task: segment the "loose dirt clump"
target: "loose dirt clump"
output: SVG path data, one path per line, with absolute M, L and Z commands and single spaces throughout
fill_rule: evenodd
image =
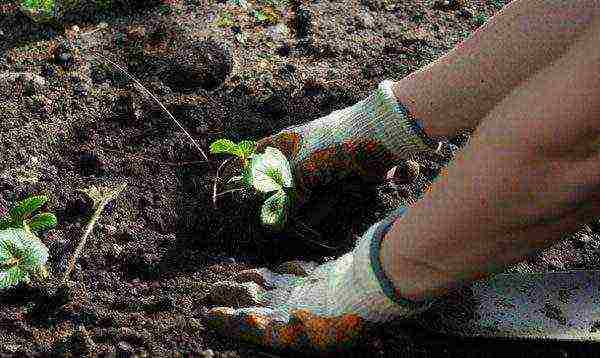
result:
M 11 3 L 0 4 L 0 212 L 33 193 L 50 197 L 45 209 L 58 215 L 58 226 L 40 238 L 50 249 L 49 274 L 62 276 L 91 213 L 91 202 L 76 190 L 96 185 L 116 186 L 127 182 L 127 188 L 105 209 L 71 275 L 71 289 L 50 308 L 45 291 L 23 287 L 0 293 L 0 352 L 2 356 L 170 356 L 225 357 L 270 356 L 259 348 L 231 342 L 208 330 L 203 317 L 212 305 L 208 287 L 245 269 L 277 266 L 289 260 L 323 261 L 349 252 L 360 234 L 394 207 L 415 203 L 454 154 L 445 157 L 415 156 L 420 166 L 412 183 L 384 184 L 370 188 L 355 180 L 315 192 L 316 200 L 298 214 L 298 222 L 279 234 L 266 231 L 258 222 L 260 199 L 243 191 L 224 195 L 213 205 L 214 170 L 224 158 L 211 156 L 208 164 L 161 108 L 116 67 L 92 54 L 97 53 L 132 73 L 178 119 L 203 149 L 218 138 L 257 140 L 289 126 L 306 122 L 360 101 L 383 79 L 399 79 L 431 62 L 471 34 L 509 1 L 471 1 L 464 5 L 435 6 L 433 1 L 349 1 L 343 2 L 247 1 L 263 15 L 242 9 L 241 2 L 177 1 L 112 2 L 114 6 L 99 10 L 89 4 L 65 14 L 62 28 L 33 23 Z M 390 323 L 369 333 L 363 346 L 348 356 L 464 357 L 478 355 L 506 357 L 508 349 L 533 355 L 557 356 L 571 347 L 512 344 L 499 350 L 493 342 L 439 336 L 404 321 Z M 599 224 L 595 221 L 559 244 L 508 270 L 539 272 L 567 268 L 600 268 Z M 468 142 L 471 132 L 447 139 L 461 148 Z M 466 290 L 446 302 L 469 302 Z M 469 311 L 447 312 L 460 318 Z M 69 40 L 80 38 L 76 46 Z

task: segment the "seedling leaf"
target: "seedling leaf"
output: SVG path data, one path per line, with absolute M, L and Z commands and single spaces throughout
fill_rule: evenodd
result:
M 27 223 L 27 224 L 31 231 L 37 233 L 55 227 L 57 224 L 57 219 L 55 215 L 51 213 L 41 213 L 36 215 L 31 219 Z
M 293 181 L 291 173 L 291 169 L 289 163 L 283 154 L 277 148 L 267 147 L 264 154 L 256 155 L 252 161 L 251 169 L 252 179 L 252 184 L 256 190 L 266 193 L 279 190 L 283 188 L 289 188 L 293 187 Z
M 19 202 L 16 206 L 12 208 L 9 212 L 14 224 L 22 225 L 23 220 L 27 219 L 33 212 L 41 207 L 48 199 L 46 196 L 41 195 L 37 196 L 32 196 Z
M 266 21 L 268 20 L 268 16 L 262 11 L 259 10 L 255 10 L 254 13 L 254 17 L 255 17 L 257 21 L 261 22 Z
M 12 227 L 13 225 L 12 221 L 8 218 L 3 218 L 5 219 L 0 219 L 0 230 L 3 230 Z
M 232 141 L 228 139 L 219 139 L 211 144 L 210 148 L 210 152 L 214 154 L 227 153 L 227 154 L 238 155 L 238 146 Z
M 12 228 L 0 231 L 0 289 L 5 289 L 13 286 L 22 281 L 29 282 L 29 274 L 38 272 L 48 259 L 48 248 L 29 231 L 27 229 L 15 228 Z
M 284 192 L 281 190 L 275 193 L 264 202 L 261 211 L 261 220 L 262 224 L 275 230 L 280 230 L 284 225 L 286 221 L 287 217 L 288 198 Z
M 33 10 L 41 10 L 47 13 L 51 13 L 54 8 L 54 0 L 23 0 L 21 4 L 23 6 L 28 9 Z
M 257 145 L 257 142 L 253 141 L 240 141 L 237 146 L 241 155 L 243 159 L 249 159 L 251 155 L 255 153 Z

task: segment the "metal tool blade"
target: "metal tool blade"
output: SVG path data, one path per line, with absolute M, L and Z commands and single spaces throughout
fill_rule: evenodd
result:
M 426 329 L 441 333 L 469 337 L 483 337 L 581 341 L 600 341 L 600 270 L 579 270 L 574 271 L 539 273 L 502 273 L 487 279 L 474 282 L 461 295 L 460 299 L 455 299 L 440 309 L 433 309 L 434 313 L 418 323 Z

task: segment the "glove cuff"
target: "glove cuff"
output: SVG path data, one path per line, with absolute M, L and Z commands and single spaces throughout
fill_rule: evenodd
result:
M 371 226 L 363 236 L 353 252 L 354 260 L 353 270 L 354 284 L 363 287 L 363 292 L 368 292 L 370 306 L 357 310 L 358 312 L 365 311 L 368 320 L 378 322 L 387 321 L 397 317 L 407 317 L 424 311 L 437 301 L 437 297 L 416 302 L 405 298 L 401 296 L 383 270 L 380 259 L 381 244 L 387 232 L 397 218 L 402 217 L 408 208 L 400 207 L 394 211 L 383 220 Z
M 440 142 L 429 137 L 424 130 L 424 126 L 421 120 L 414 118 L 407 106 L 397 100 L 393 91 L 394 82 L 390 80 L 384 80 L 379 85 L 372 99 L 368 99 L 365 105 L 375 106 L 370 110 L 379 110 L 381 118 L 377 118 L 389 128 L 389 133 L 384 133 L 384 141 L 390 148 L 410 148 L 411 152 L 438 152 L 441 146 Z
M 397 304 L 408 308 L 412 310 L 419 310 L 423 308 L 423 306 L 429 306 L 437 299 L 433 299 L 418 301 L 409 300 L 401 296 L 399 291 L 394 286 L 391 280 L 384 272 L 380 259 L 381 245 L 387 233 L 394 223 L 396 219 L 404 215 L 407 210 L 407 207 L 400 207 L 393 212 L 385 219 L 376 224 L 370 244 L 370 261 L 373 271 L 379 282 L 382 290 L 389 299 Z

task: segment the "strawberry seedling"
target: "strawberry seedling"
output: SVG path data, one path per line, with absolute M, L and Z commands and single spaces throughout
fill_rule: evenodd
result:
M 47 279 L 48 275 L 45 265 L 48 258 L 48 249 L 37 237 L 33 232 L 40 232 L 55 227 L 57 223 L 56 215 L 49 213 L 42 213 L 32 216 L 47 200 L 47 196 L 32 196 L 20 202 L 9 211 L 9 216 L 0 220 L 0 290 L 16 286 L 19 282 L 30 283 L 32 275 Z
M 248 141 L 243 141 L 237 144 L 230 140 L 220 139 L 211 144 L 210 150 L 212 154 L 223 153 L 231 154 L 239 158 L 242 165 L 241 174 L 232 178 L 227 182 L 242 181 L 243 185 L 268 196 L 262 206 L 260 218 L 263 225 L 277 231 L 282 229 L 287 221 L 289 210 L 294 200 L 295 193 L 293 179 L 290 164 L 281 151 L 275 148 L 267 147 L 264 153 L 259 154 L 255 152 L 256 148 L 256 142 Z
M 33 196 L 21 201 L 9 211 L 9 217 L 4 218 L 0 218 L 0 230 L 11 228 L 24 228 L 26 225 L 32 232 L 36 233 L 55 227 L 57 223 L 57 219 L 55 215 L 51 213 L 40 213 L 32 217 L 32 214 L 48 201 L 48 197 L 41 195 L 39 196 Z

